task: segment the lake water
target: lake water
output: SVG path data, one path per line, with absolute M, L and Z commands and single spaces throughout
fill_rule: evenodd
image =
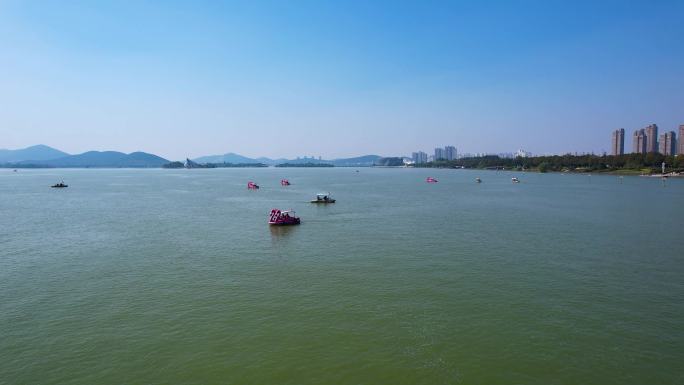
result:
M 631 177 L 413 169 L 267 169 L 157 170 L 0 170 L 0 384 L 585 384 L 683 384 L 684 377 L 684 180 Z M 299 227 L 269 228 L 267 220 L 271 208 L 294 209 L 303 219 Z M 329 192 L 339 201 L 332 206 L 307 203 L 318 192 Z M 249 179 L 262 185 L 258 192 L 245 189 Z M 48 187 L 63 179 L 70 187 L 62 190 Z M 426 176 L 438 177 L 439 183 L 425 184 Z M 280 178 L 289 178 L 293 185 L 280 187 Z M 519 176 L 521 183 L 511 184 L 511 176 Z

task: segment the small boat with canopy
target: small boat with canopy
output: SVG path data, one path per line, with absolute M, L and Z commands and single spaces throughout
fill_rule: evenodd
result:
M 427 183 L 436 183 L 439 181 L 435 178 L 431 177 L 427 177 L 426 180 Z
M 55 184 L 50 187 L 52 188 L 66 188 L 69 186 L 62 181 L 59 183 Z
M 247 188 L 253 190 L 255 190 L 260 188 L 259 185 L 251 181 L 249 181 L 247 185 Z
M 300 219 L 293 210 L 288 210 L 282 211 L 278 209 L 272 209 L 270 215 L 268 224 L 273 226 L 300 225 Z
M 311 200 L 311 203 L 323 204 L 334 203 L 337 201 L 331 197 L 330 193 L 320 193 L 316 195 L 316 199 L 315 200 Z
M 288 179 L 283 179 L 280 182 L 282 187 L 283 186 L 287 186 L 291 185 L 291 184 Z

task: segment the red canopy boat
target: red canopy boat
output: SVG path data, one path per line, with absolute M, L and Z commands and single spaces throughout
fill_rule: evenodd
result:
M 255 183 L 251 181 L 249 183 L 248 181 L 247 188 L 250 189 L 257 189 L 261 188 Z
M 282 179 L 280 183 L 281 183 L 282 186 L 289 186 L 291 183 L 286 179 Z
M 427 183 L 437 183 L 438 181 L 438 180 L 432 177 L 427 177 L 426 180 Z
M 269 221 L 269 225 L 300 225 L 300 218 L 296 216 L 295 212 L 291 210 L 283 211 L 276 209 L 272 209 L 270 215 Z

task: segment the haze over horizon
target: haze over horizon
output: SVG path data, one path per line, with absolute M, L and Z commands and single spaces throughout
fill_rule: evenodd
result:
M 339 158 L 369 154 L 406 155 L 419 149 L 430 153 L 435 146 L 454 145 L 461 152 L 511 152 L 521 148 L 535 153 L 600 152 L 609 150 L 611 130 L 624 127 L 630 137 L 633 130 L 655 122 L 663 133 L 684 124 L 684 75 L 681 64 L 684 60 L 684 1 L 624 2 L 619 1 L 556 3 L 535 0 L 516 5 L 509 2 L 318 2 L 228 2 L 196 1 L 44 2 L 11 0 L 0 3 L 0 61 L 0 148 L 14 149 L 43 144 L 74 154 L 90 150 L 145 151 L 173 160 L 232 152 L 251 157 L 292 158 L 305 155 Z

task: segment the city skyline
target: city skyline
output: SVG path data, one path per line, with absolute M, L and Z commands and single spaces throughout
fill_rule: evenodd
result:
M 522 148 L 535 153 L 610 152 L 602 133 L 609 127 L 644 127 L 650 120 L 672 129 L 681 123 L 680 109 L 684 103 L 681 41 L 684 28 L 678 17 L 684 10 L 684 2 L 666 1 L 549 3 L 540 1 L 518 4 L 387 2 L 360 3 L 198 2 L 66 2 L 7 1 L 0 3 L 0 59 L 4 63 L 0 78 L 0 148 L 21 148 L 42 142 L 75 154 L 88 150 L 149 151 L 173 159 L 232 151 L 250 156 L 289 157 L 314 153 L 336 158 L 371 153 L 408 155 L 417 148 L 432 149 L 437 143 L 455 143 L 463 153 L 507 152 Z
M 684 145 L 682 145 L 681 140 L 684 135 L 684 125 L 679 125 L 679 137 L 676 131 L 671 130 L 658 134 L 658 125 L 654 123 L 643 128 L 637 129 L 632 133 L 632 149 L 631 153 L 659 153 L 665 155 L 680 155 L 684 154 Z M 620 155 L 624 154 L 624 136 L 625 130 L 622 128 L 613 131 L 611 141 L 611 155 Z

